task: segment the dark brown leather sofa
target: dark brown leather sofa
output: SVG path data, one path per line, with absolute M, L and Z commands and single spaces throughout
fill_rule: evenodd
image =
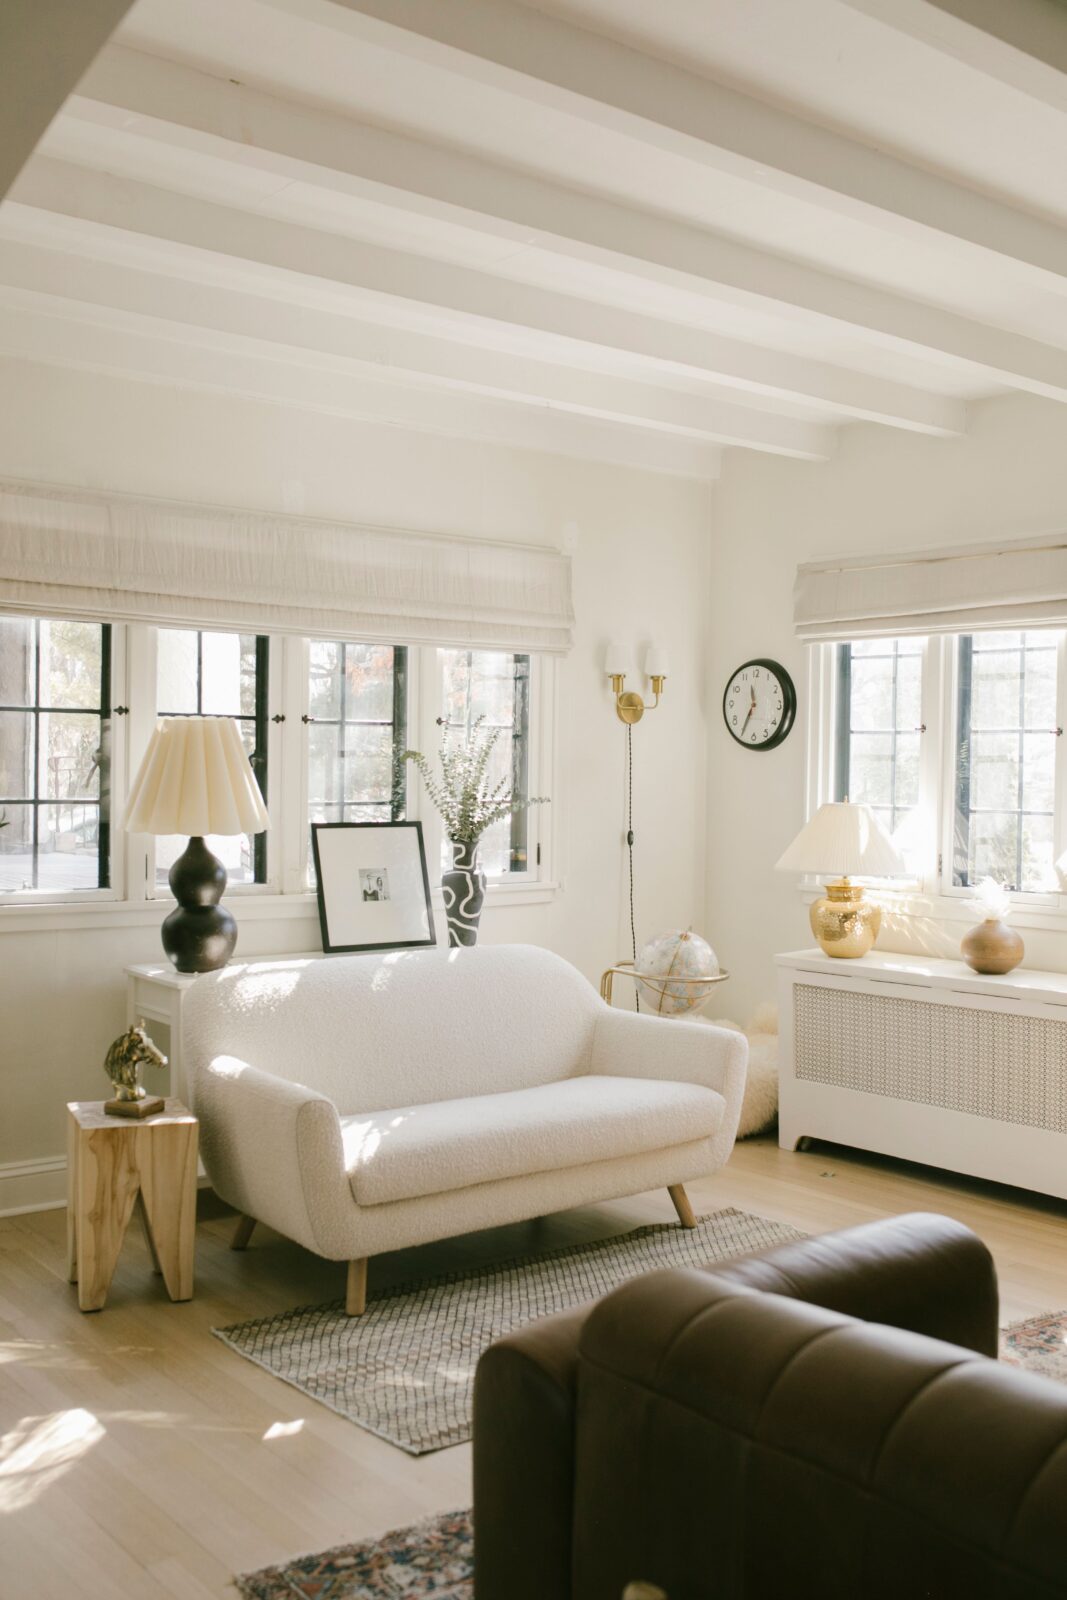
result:
M 941 1216 L 912 1215 L 799 1242 L 706 1271 L 671 1270 L 636 1278 L 593 1307 L 547 1319 L 492 1345 L 478 1365 L 474 1420 L 475 1600 L 618 1600 L 627 1581 L 644 1578 L 678 1600 L 1031 1600 L 1067 1595 L 1067 1389 L 986 1359 L 997 1351 L 997 1287 L 990 1254 L 971 1231 Z

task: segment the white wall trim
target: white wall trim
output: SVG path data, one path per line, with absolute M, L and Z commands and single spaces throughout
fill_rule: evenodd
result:
M 18 1215 L 36 1211 L 50 1210 L 66 1206 L 66 1174 L 67 1162 L 65 1156 L 54 1156 L 0 1164 L 0 1217 Z

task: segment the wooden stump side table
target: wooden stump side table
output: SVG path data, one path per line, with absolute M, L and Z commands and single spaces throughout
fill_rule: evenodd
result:
M 197 1186 L 198 1121 L 178 1099 L 167 1098 L 163 1112 L 140 1121 L 107 1115 L 102 1101 L 68 1103 L 68 1239 L 69 1281 L 78 1285 L 78 1305 L 83 1312 L 103 1309 L 129 1221 L 137 1208 L 156 1271 L 160 1272 L 172 1301 L 192 1298 Z

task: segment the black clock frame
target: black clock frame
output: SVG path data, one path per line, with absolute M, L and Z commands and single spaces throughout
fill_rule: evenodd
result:
M 765 752 L 777 747 L 787 738 L 793 726 L 797 705 L 795 685 L 789 673 L 780 663 L 768 658 L 754 658 L 743 663 L 731 673 L 724 688 L 722 702 L 723 719 L 728 733 L 743 748 L 751 752 Z M 782 688 L 783 704 L 782 722 L 771 738 L 758 744 L 743 740 L 730 726 L 727 716 L 726 703 L 731 684 L 739 674 L 752 667 L 759 667 L 767 670 L 775 675 Z

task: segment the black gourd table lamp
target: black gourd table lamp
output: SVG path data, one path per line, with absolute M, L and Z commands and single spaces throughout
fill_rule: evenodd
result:
M 179 905 L 162 923 L 161 936 L 165 952 L 178 971 L 196 973 L 224 967 L 234 952 L 237 934 L 236 920 L 220 902 L 228 880 L 223 863 L 206 847 L 204 835 L 235 835 L 261 832 L 269 826 L 269 818 L 234 719 L 218 717 L 165 718 L 155 730 L 132 787 L 125 825 L 126 832 L 160 835 L 189 834 L 189 845 L 169 870 L 169 884 Z

